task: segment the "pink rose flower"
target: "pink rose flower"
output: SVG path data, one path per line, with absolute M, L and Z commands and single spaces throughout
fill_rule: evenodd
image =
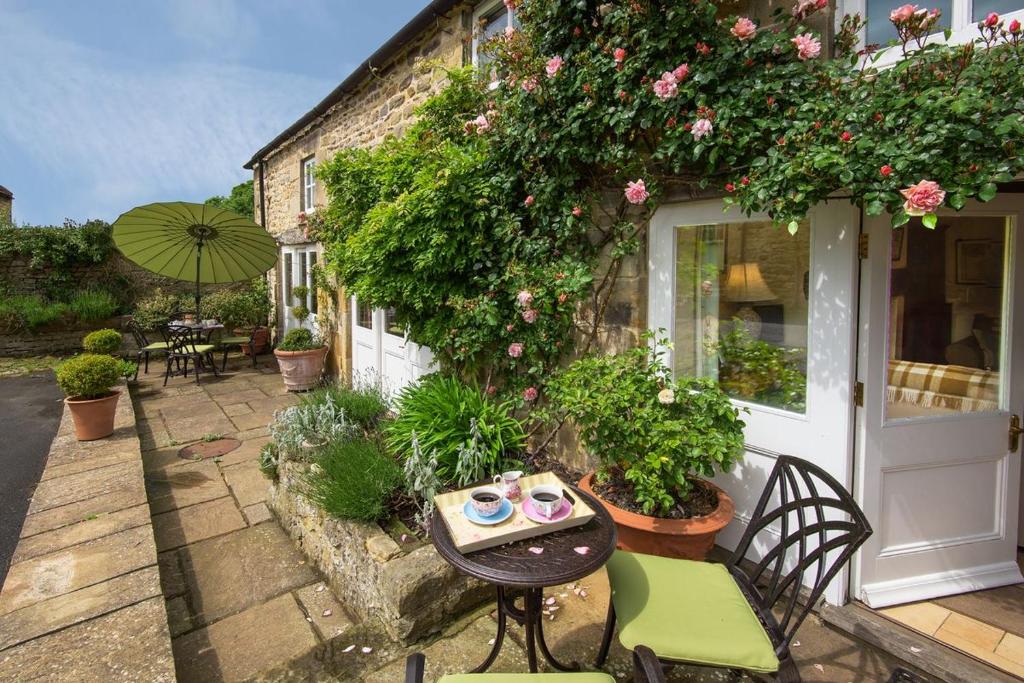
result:
M 918 9 L 918 6 L 913 4 L 905 4 L 891 11 L 889 18 L 891 22 L 898 25 L 906 22 L 914 16 Z
M 521 357 L 525 346 L 521 343 L 517 342 L 511 344 L 508 348 L 508 355 L 513 358 L 517 358 Z
M 517 7 L 519 0 L 504 0 L 504 4 L 507 9 L 513 12 Z
M 565 303 L 568 299 L 568 295 L 565 293 L 561 293 L 558 295 L 558 299 L 559 303 Z
M 496 387 L 493 385 L 489 385 L 486 389 L 486 394 L 489 396 L 494 396 L 496 393 Z
M 711 134 L 714 130 L 712 122 L 708 119 L 699 119 L 693 124 L 691 132 L 695 140 L 699 140 L 704 137 Z
M 504 36 L 506 40 L 513 38 L 516 32 L 516 28 L 513 26 L 507 26 L 504 30 Z
M 755 37 L 757 30 L 756 24 L 750 19 L 746 17 L 740 17 L 729 31 L 732 35 L 741 41 L 748 41 Z
M 529 93 L 533 92 L 538 85 L 537 77 L 530 77 L 523 80 L 521 85 L 524 90 Z
M 506 327 L 506 331 L 508 332 L 512 332 L 514 329 L 514 325 L 512 324 L 507 324 Z
M 625 192 L 625 196 L 628 201 L 633 204 L 641 204 L 647 200 L 649 196 L 645 183 L 641 178 L 633 182 L 628 182 Z
M 530 291 L 526 290 L 521 290 L 517 295 L 516 299 L 519 305 L 525 307 L 529 306 L 533 301 L 534 297 Z
M 535 200 L 533 196 L 534 195 L 529 195 L 525 198 L 524 202 L 524 205 L 528 207 L 534 206 Z
M 538 317 L 538 313 L 536 309 L 529 308 L 522 311 L 522 317 L 525 322 L 531 324 L 535 323 Z
M 1021 21 L 1015 19 L 1010 22 L 1008 26 L 1008 30 L 1010 33 L 1015 35 L 1021 32 Z
M 475 132 L 479 135 L 481 135 L 490 129 L 490 123 L 485 115 L 481 114 L 474 119 L 466 123 L 465 127 L 467 132 L 472 132 L 475 128 Z
M 572 210 L 572 215 L 576 217 L 580 217 L 583 213 L 582 208 L 578 206 L 574 206 Z
M 676 82 L 679 83 L 686 79 L 689 73 L 689 67 L 687 63 L 683 63 L 678 66 L 674 69 L 672 73 L 674 77 Z
M 795 18 L 800 19 L 804 19 L 805 18 L 817 10 L 824 8 L 827 4 L 828 0 L 798 0 L 797 4 L 793 8 L 792 13 Z
M 994 12 L 988 14 L 984 21 L 984 26 L 988 28 L 995 27 L 999 22 L 999 15 Z
M 937 182 L 922 179 L 918 183 L 900 191 L 905 200 L 904 209 L 910 216 L 919 216 L 932 213 L 943 203 L 946 194 Z
M 538 390 L 532 386 L 525 389 L 522 394 L 524 401 L 531 402 L 536 400 L 538 396 Z
M 548 61 L 545 69 L 548 77 L 550 78 L 554 77 L 563 66 L 563 60 L 561 56 L 556 55 L 549 60 Z
M 659 80 L 654 83 L 653 88 L 654 92 L 659 99 L 666 100 L 672 98 L 677 94 L 678 87 L 676 83 L 676 79 L 672 72 L 664 72 Z
M 820 55 L 821 49 L 821 42 L 809 32 L 795 36 L 791 41 L 797 49 L 798 58 L 803 61 L 816 58 Z
M 614 61 L 617 63 L 622 63 L 626 57 L 627 53 L 625 49 L 621 47 L 615 49 L 613 52 Z

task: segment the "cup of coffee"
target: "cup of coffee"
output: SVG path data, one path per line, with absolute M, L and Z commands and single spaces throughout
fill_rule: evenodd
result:
M 539 485 L 532 488 L 529 493 L 529 497 L 535 510 L 545 518 L 551 518 L 562 508 L 563 492 L 560 486 L 546 485 Z
M 501 490 L 493 486 L 483 486 L 472 490 L 470 496 L 471 504 L 474 510 L 482 517 L 490 517 L 498 513 L 501 508 L 504 496 Z

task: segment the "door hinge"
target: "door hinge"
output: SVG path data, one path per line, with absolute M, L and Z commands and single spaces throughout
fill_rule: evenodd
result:
M 869 233 L 862 233 L 859 235 L 858 248 L 858 253 L 859 259 L 867 259 L 869 254 Z
M 856 407 L 863 407 L 864 403 L 864 386 L 863 382 L 857 381 L 854 386 L 853 396 L 853 400 Z
M 1008 446 L 1011 453 L 1018 451 L 1020 444 L 1020 437 L 1024 430 L 1021 426 L 1021 420 L 1019 416 L 1014 414 L 1009 417 L 1010 420 Z

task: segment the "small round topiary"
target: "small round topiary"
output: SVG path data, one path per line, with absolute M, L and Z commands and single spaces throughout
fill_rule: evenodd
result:
M 70 358 L 58 365 L 55 371 L 58 385 L 69 398 L 86 400 L 100 398 L 109 395 L 111 387 L 118 383 L 121 378 L 121 362 L 109 355 L 97 354 L 84 354 Z
M 122 343 L 122 336 L 116 329 L 105 328 L 90 333 L 85 336 L 82 341 L 83 349 L 88 353 L 111 355 L 119 351 Z
M 277 348 L 282 351 L 306 351 L 315 349 L 319 349 L 322 345 L 318 339 L 316 339 L 310 330 L 303 328 L 298 328 L 288 332 Z

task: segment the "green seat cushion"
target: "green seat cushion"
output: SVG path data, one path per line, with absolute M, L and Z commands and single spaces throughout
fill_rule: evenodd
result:
M 616 551 L 607 566 L 618 623 L 619 639 L 630 650 L 641 644 L 650 648 L 661 658 L 726 668 L 735 668 L 765 673 L 778 671 L 779 662 L 770 639 L 756 615 L 724 565 Z
M 246 336 L 233 336 L 229 337 L 224 337 L 219 339 L 219 343 L 223 345 L 238 344 L 246 344 L 250 342 L 250 337 Z
M 146 351 L 166 351 L 168 346 L 167 342 L 153 342 L 142 348 L 141 350 Z
M 194 345 L 187 345 L 184 349 L 185 353 L 192 353 L 193 351 L 196 353 L 206 353 L 215 349 L 215 345 L 211 344 L 196 344 Z
M 539 674 L 517 673 L 469 674 L 447 675 L 442 677 L 439 683 L 559 683 L 615 683 L 615 679 L 610 675 L 602 673 L 581 672 L 579 673 L 553 673 Z

